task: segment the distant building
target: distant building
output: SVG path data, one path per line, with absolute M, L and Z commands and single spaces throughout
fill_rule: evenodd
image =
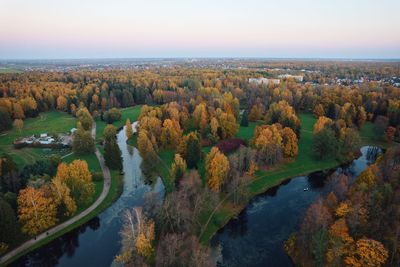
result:
M 277 76 L 282 79 L 292 78 L 299 82 L 303 82 L 303 78 L 305 78 L 301 75 L 295 75 L 287 74 L 284 74 Z
M 44 138 L 47 137 L 47 133 L 42 133 L 41 135 L 40 133 L 40 138 Z
M 78 129 L 76 128 L 72 128 L 70 131 L 71 134 L 76 133 L 74 132 Z
M 249 83 L 257 84 L 259 85 L 264 84 L 266 85 L 273 84 L 277 85 L 280 84 L 280 79 L 276 79 L 260 78 L 249 78 Z

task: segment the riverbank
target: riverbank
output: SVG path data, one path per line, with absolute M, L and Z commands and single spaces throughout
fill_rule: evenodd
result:
M 78 212 L 72 217 L 62 222 L 50 229 L 46 231 L 46 235 L 44 236 L 45 233 L 40 234 L 38 238 L 27 240 L 24 244 L 14 249 L 21 249 L 22 250 L 8 259 L 3 258 L 10 254 L 5 254 L 0 260 L 1 265 L 7 265 L 24 255 L 48 243 L 87 222 L 112 204 L 119 196 L 122 192 L 123 182 L 123 177 L 119 171 L 110 170 L 105 165 L 103 155 L 103 151 L 100 146 L 96 146 L 97 164 L 100 166 L 103 173 L 103 181 L 95 183 L 95 194 L 93 198 L 95 200 L 87 207 L 78 209 Z M 93 136 L 95 139 L 96 127 L 94 124 Z M 21 248 L 25 245 L 30 246 L 27 248 Z M 13 249 L 8 253 L 13 253 Z M 102 185 L 100 190 L 100 184 Z M 39 239 L 39 241 L 35 240 Z
M 247 205 L 250 200 L 256 196 L 266 192 L 269 189 L 279 185 L 288 179 L 298 176 L 306 175 L 320 171 L 326 171 L 337 167 L 345 163 L 334 159 L 318 161 L 314 158 L 312 150 L 313 126 L 317 119 L 311 114 L 301 113 L 299 116 L 301 120 L 301 132 L 299 142 L 298 140 L 299 151 L 297 159 L 292 162 L 279 165 L 270 170 L 261 170 L 256 172 L 256 177 L 246 185 L 248 190 L 248 201 L 241 205 L 233 205 L 229 200 L 230 195 L 224 194 L 220 196 L 221 201 L 218 204 L 210 213 L 206 214 L 201 218 L 202 228 L 199 236 L 200 240 L 203 244 L 208 244 L 217 231 L 226 225 L 232 218 L 237 216 Z M 360 133 L 362 144 L 378 144 L 384 147 L 389 145 L 372 139 L 374 136 L 372 133 L 372 123 L 367 122 L 362 129 Z M 238 136 L 245 139 L 250 139 L 252 135 L 249 130 L 245 130 L 241 126 L 238 135 Z

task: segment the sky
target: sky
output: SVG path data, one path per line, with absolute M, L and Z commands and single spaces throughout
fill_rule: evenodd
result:
M 53 59 L 76 58 L 118 58 L 201 57 L 257 57 L 280 58 L 400 58 L 400 0 L 198 0 L 34 0 L 0 0 L 0 59 Z

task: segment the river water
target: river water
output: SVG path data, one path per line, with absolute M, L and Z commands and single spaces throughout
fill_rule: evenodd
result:
M 211 242 L 212 250 L 218 266 L 227 266 L 231 267 L 240 266 L 253 267 L 280 266 L 293 266 L 292 262 L 283 249 L 283 244 L 290 234 L 297 230 L 308 207 L 319 197 L 327 193 L 324 182 L 329 174 L 325 174 L 320 172 L 305 176 L 296 177 L 286 181 L 280 185 L 269 190 L 265 193 L 254 198 L 244 210 L 239 214 L 237 218 L 233 219 L 215 235 Z M 369 165 L 375 160 L 376 153 L 373 153 L 378 149 L 371 149 L 371 147 L 363 147 L 361 150 L 362 154 L 360 157 L 349 164 L 335 170 L 337 172 L 344 172 L 353 177 L 357 176 Z M 308 188 L 308 192 L 303 190 Z
M 125 127 L 117 134 L 117 141 L 122 153 L 123 163 L 124 179 L 123 192 L 117 201 L 97 216 L 85 224 L 42 247 L 29 253 L 12 264 L 12 266 L 83 266 L 87 267 L 92 266 L 100 267 L 114 265 L 114 257 L 120 252 L 120 238 L 119 234 L 122 224 L 122 216 L 124 209 L 142 205 L 144 194 L 149 191 L 158 192 L 163 200 L 164 190 L 164 185 L 159 177 L 152 184 L 148 184 L 140 169 L 141 158 L 137 149 L 126 144 Z

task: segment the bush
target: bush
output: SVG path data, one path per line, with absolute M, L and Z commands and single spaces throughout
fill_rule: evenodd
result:
M 103 180 L 103 173 L 101 172 L 93 172 L 92 175 L 92 179 L 94 182 L 98 182 Z
M 219 142 L 216 146 L 222 153 L 226 154 L 231 153 L 237 150 L 241 145 L 246 146 L 247 146 L 247 144 L 245 140 L 238 138 L 233 138 L 231 139 L 223 140 Z
M 103 116 L 103 120 L 110 124 L 111 124 L 116 121 L 120 120 L 122 115 L 120 110 L 116 108 L 111 108 L 111 109 L 105 112 Z

